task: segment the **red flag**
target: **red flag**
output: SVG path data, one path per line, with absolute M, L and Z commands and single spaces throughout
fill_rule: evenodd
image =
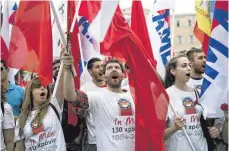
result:
M 5 42 L 1 36 L 1 59 L 6 60 L 8 59 L 8 49 Z
M 129 27 L 123 16 L 119 7 L 118 7 L 115 14 L 112 22 L 105 38 L 104 42 L 101 46 L 101 53 L 109 53 L 113 56 L 121 56 L 125 59 L 127 63 L 130 68 L 130 72 L 129 77 L 130 85 L 135 88 L 135 96 L 136 116 L 135 149 L 137 151 L 165 151 L 164 140 L 164 133 L 166 126 L 166 116 L 168 107 L 169 99 L 167 94 L 165 90 L 154 69 L 148 61 L 149 57 L 141 43 L 138 38 L 135 34 Z M 109 47 L 103 47 L 105 46 L 111 46 Z
M 202 45 L 202 48 L 205 54 L 207 54 L 209 43 L 209 36 L 201 30 L 198 28 L 198 23 L 196 22 L 194 29 L 194 34 L 198 40 L 199 40 Z
M 80 5 L 79 14 L 79 16 L 83 16 L 91 23 L 97 15 L 101 7 L 101 1 L 82 1 Z
M 131 24 L 131 27 L 134 32 L 138 37 L 143 45 L 149 56 L 150 56 L 151 62 L 154 68 L 156 68 L 156 59 L 155 61 L 151 45 L 149 36 L 147 27 L 143 10 L 141 1 L 133 1 L 132 6 Z
M 18 72 L 18 85 L 22 87 L 26 87 L 25 86 L 23 82 L 23 80 L 21 76 L 20 72 Z
M 42 84 L 47 85 L 51 83 L 52 81 L 52 39 L 51 19 L 49 3 L 48 1 L 21 1 L 15 17 L 14 24 L 12 30 L 12 35 L 10 41 L 9 55 L 8 62 L 9 67 L 25 70 L 38 73 Z
M 28 87 L 27 86 L 30 81 L 28 80 L 27 79 L 24 83 L 24 87 Z
M 71 37 L 72 50 L 72 54 L 74 58 L 74 64 L 77 75 L 75 78 L 75 86 L 78 90 L 80 86 L 80 61 L 81 61 L 79 44 L 78 37 L 79 28 L 78 27 L 77 20 L 76 22 L 72 33 L 70 33 Z M 70 1 L 70 0 L 68 1 L 67 10 L 67 17 L 68 15 L 67 24 L 67 29 L 69 33 L 73 21 L 74 15 L 76 12 L 76 2 L 74 1 Z
M 75 83 L 75 86 L 78 90 L 80 87 L 80 63 L 81 59 L 80 54 L 80 50 L 78 40 L 78 33 L 79 31 L 77 22 L 76 20 L 75 26 L 72 33 L 70 33 L 71 38 L 72 50 L 72 54 L 74 58 L 74 65 L 77 75 L 74 79 Z M 67 10 L 67 17 L 68 15 L 67 23 L 67 27 L 69 33 L 73 21 L 74 15 L 76 12 L 76 2 L 74 1 L 70 1 L 70 0 L 68 1 Z M 78 120 L 76 115 L 72 113 L 71 105 L 69 103 L 68 106 L 68 124 L 76 125 L 77 121 Z

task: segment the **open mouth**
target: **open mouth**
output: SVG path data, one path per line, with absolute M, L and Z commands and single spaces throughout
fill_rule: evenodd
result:
M 41 96 L 45 96 L 45 92 L 43 92 L 39 95 Z
M 192 75 L 190 73 L 186 73 L 186 76 L 190 77 Z
M 113 77 L 112 75 L 112 79 L 118 79 L 118 76 L 114 75 Z

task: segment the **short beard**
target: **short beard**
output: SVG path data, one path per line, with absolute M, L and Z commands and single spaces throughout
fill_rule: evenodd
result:
M 120 88 L 121 86 L 121 81 L 119 84 L 115 84 L 107 83 L 107 85 L 111 88 Z
M 96 78 L 96 82 L 101 82 L 105 80 L 97 79 Z

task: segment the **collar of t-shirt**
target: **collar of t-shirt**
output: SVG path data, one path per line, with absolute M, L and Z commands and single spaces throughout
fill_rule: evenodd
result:
M 8 90 L 6 91 L 13 90 L 15 86 L 15 85 L 10 82 L 9 82 L 8 86 Z
M 204 77 L 198 78 L 190 77 L 192 78 L 191 79 L 196 80 L 200 80 Z
M 104 86 L 100 86 L 98 87 L 103 88 L 107 87 L 107 84 L 102 85 Z

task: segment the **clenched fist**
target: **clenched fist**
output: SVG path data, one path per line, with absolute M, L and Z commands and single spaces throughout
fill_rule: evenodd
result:
M 177 117 L 174 121 L 173 125 L 172 126 L 176 131 L 181 130 L 184 126 L 184 122 L 182 118 L 181 117 Z

